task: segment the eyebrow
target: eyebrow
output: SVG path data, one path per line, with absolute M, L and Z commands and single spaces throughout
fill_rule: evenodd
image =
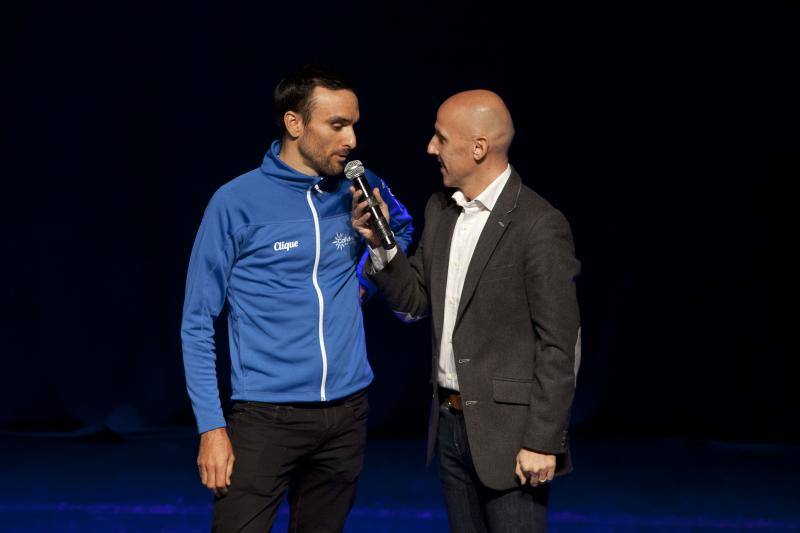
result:
M 327 122 L 332 124 L 333 123 L 339 122 L 347 124 L 353 123 L 353 120 L 350 119 L 345 117 L 339 116 L 338 115 L 332 117 L 327 120 Z
M 435 134 L 443 140 L 445 140 L 448 138 L 437 128 L 434 129 Z

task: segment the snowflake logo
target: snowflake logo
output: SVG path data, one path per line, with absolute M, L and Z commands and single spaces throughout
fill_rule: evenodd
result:
M 345 233 L 336 233 L 336 234 L 332 243 L 336 246 L 337 250 L 341 251 L 347 246 L 353 244 L 354 240 L 353 236 L 349 234 Z

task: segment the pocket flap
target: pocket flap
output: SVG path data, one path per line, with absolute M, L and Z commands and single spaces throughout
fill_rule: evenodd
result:
M 505 378 L 493 378 L 493 398 L 495 402 L 502 403 L 528 405 L 530 401 L 531 388 L 532 384 L 531 381 L 516 380 Z

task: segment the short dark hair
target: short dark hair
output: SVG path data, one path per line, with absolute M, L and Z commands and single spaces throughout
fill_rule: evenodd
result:
M 276 123 L 282 135 L 286 133 L 284 118 L 285 113 L 289 111 L 298 112 L 306 124 L 310 118 L 313 102 L 311 96 L 315 87 L 319 86 L 334 90 L 354 90 L 349 80 L 342 74 L 320 65 L 311 64 L 305 66 L 281 80 L 276 87 L 273 96 L 273 107 Z

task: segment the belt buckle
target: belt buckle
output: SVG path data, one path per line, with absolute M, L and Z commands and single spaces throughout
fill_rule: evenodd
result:
M 448 408 L 455 412 L 461 412 L 462 410 L 459 406 L 452 402 L 451 399 L 454 395 L 455 394 L 449 394 L 447 400 L 447 404 Z

